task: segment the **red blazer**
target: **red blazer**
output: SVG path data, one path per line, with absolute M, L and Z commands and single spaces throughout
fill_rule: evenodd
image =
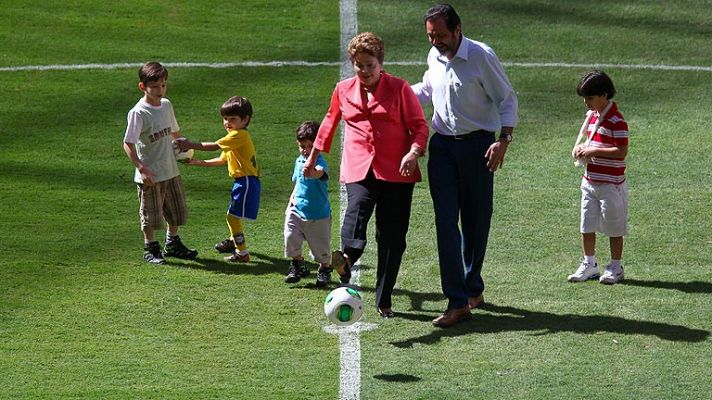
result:
M 364 179 L 370 169 L 377 179 L 393 182 L 417 182 L 422 179 L 418 168 L 409 176 L 401 176 L 399 169 L 402 158 L 409 152 L 412 146 L 417 146 L 425 152 L 429 131 L 422 109 L 416 96 L 406 81 L 388 74 L 383 73 L 371 100 L 365 105 L 362 95 L 361 84 L 357 76 L 337 83 L 331 99 L 328 111 L 323 120 L 314 143 L 314 148 L 329 153 L 334 135 L 341 118 L 345 123 L 344 148 L 342 154 L 340 172 L 340 180 L 344 183 L 356 182 Z

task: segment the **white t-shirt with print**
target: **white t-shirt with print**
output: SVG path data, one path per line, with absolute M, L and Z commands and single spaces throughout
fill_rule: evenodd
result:
M 163 98 L 160 106 L 151 106 L 142 97 L 129 112 L 127 118 L 127 127 L 124 138 L 124 142 L 134 144 L 139 159 L 156 174 L 154 181 L 159 182 L 173 178 L 180 175 L 172 143 L 173 138 L 171 134 L 180 130 L 176 120 L 171 102 L 167 99 Z M 136 168 L 134 182 L 142 183 L 140 172 Z

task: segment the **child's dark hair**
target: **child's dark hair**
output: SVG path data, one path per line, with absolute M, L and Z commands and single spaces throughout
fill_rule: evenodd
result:
M 319 123 L 315 121 L 305 121 L 297 128 L 296 133 L 296 138 L 299 142 L 303 141 L 308 140 L 313 142 L 316 138 L 317 133 L 319 129 Z
M 157 81 L 162 78 L 167 79 L 168 77 L 168 71 L 163 65 L 159 63 L 154 61 L 150 61 L 145 63 L 140 67 L 138 72 L 140 81 L 145 84 Z
M 600 96 L 607 95 L 608 100 L 609 99 L 613 98 L 616 92 L 613 83 L 607 74 L 602 71 L 594 70 L 583 75 L 576 89 L 577 94 L 582 97 L 593 96 Z
M 239 96 L 233 96 L 223 103 L 221 107 L 220 112 L 221 116 L 225 117 L 230 116 L 237 116 L 243 119 L 249 117 L 246 126 L 248 125 L 253 113 L 253 109 L 251 104 L 247 98 Z

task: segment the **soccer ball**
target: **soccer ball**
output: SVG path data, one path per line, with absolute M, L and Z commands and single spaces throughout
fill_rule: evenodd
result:
M 358 321 L 361 317 L 363 313 L 363 302 L 360 294 L 358 290 L 348 287 L 340 287 L 330 292 L 326 297 L 324 303 L 324 312 L 331 322 L 339 326 L 348 326 Z
M 173 145 L 174 153 L 177 161 L 181 162 L 185 162 L 192 159 L 194 155 L 194 151 L 193 149 L 189 149 L 186 151 L 182 152 L 175 141 L 174 140 Z

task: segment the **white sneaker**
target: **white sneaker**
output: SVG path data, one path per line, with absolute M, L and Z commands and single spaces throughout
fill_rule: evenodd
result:
M 578 268 L 575 273 L 571 274 L 567 278 L 569 282 L 581 282 L 586 281 L 590 279 L 595 279 L 599 277 L 598 269 L 596 264 L 592 265 L 583 260 Z
M 599 278 L 599 282 L 605 284 L 613 284 L 617 283 L 624 278 L 624 270 L 622 265 L 618 267 L 612 267 L 611 265 L 607 265 L 604 272 Z

